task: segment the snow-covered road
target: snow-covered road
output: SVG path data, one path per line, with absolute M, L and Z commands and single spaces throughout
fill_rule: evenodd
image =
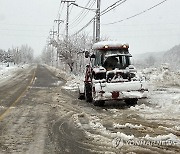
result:
M 74 120 L 79 128 L 83 130 L 91 142 L 92 149 L 96 149 L 95 151 L 99 153 L 106 151 L 106 153 L 124 153 L 128 152 L 141 153 L 180 153 L 180 81 L 180 74 L 173 72 L 169 70 L 165 67 L 166 68 L 154 69 L 147 69 L 139 72 L 146 76 L 147 80 L 149 80 L 149 98 L 145 100 L 140 100 L 136 106 L 128 107 L 122 102 L 107 102 L 103 108 L 91 106 L 91 109 L 87 107 L 83 108 L 83 112 L 74 115 Z M 83 77 L 78 77 L 70 76 L 71 80 L 69 80 L 64 88 L 66 89 L 77 90 L 77 85 L 82 81 Z M 84 100 L 82 103 L 86 103 Z
M 145 100 L 140 100 L 136 106 L 128 106 L 122 101 L 118 101 L 106 102 L 105 107 L 94 107 L 91 103 L 87 103 L 83 100 L 77 100 L 77 87 L 83 80 L 82 76 L 75 76 L 52 67 L 46 66 L 51 72 L 50 74 L 43 66 L 39 66 L 35 74 L 33 83 L 29 86 L 29 90 L 25 94 L 18 98 L 19 104 L 17 107 L 13 107 L 1 120 L 0 124 L 0 152 L 3 153 L 75 153 L 97 153 L 108 154 L 131 153 L 161 153 L 180 153 L 180 97 L 179 74 L 174 73 L 171 78 L 172 71 L 166 69 L 160 70 L 154 70 L 150 69 L 139 73 L 143 73 L 149 81 L 150 93 L 149 98 Z M 23 83 L 30 82 L 26 79 L 26 75 L 32 77 L 28 65 L 26 70 L 20 67 L 7 68 L 1 69 L 1 77 L 0 87 L 6 89 L 5 84 L 7 87 L 10 80 L 14 84 L 22 80 L 21 86 L 23 87 Z M 4 110 L 6 106 L 2 104 L 0 111 Z M 29 72 L 24 74 L 22 79 L 20 72 Z M 9 89 L 9 97 L 13 89 Z M 66 84 L 62 86 L 63 81 L 66 80 Z M 14 87 L 18 87 L 16 84 Z M 56 78 L 55 76 L 61 79 Z

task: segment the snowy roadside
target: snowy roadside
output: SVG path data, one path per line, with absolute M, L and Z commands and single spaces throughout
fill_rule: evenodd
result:
M 71 91 L 77 90 L 79 85 L 83 83 L 83 76 L 75 76 L 74 74 L 67 72 L 64 71 L 60 69 L 47 65 L 44 66 L 47 68 L 52 72 L 58 77 L 63 79 L 67 82 L 66 83 L 62 88 L 69 90 L 73 90 Z
M 147 80 L 148 80 L 150 84 L 153 84 L 151 85 L 158 87 L 156 86 L 161 87 L 169 87 L 174 86 L 175 88 L 175 86 L 179 87 L 180 85 L 180 72 L 176 71 L 176 72 L 171 70 L 169 65 L 167 64 L 163 64 L 165 65 L 162 65 L 158 68 L 147 68 L 141 71 L 141 73 L 145 75 Z
M 163 67 L 159 68 L 150 68 L 143 70 L 139 71 L 139 73 L 143 74 L 146 78 L 149 84 L 150 95 L 146 102 L 140 103 L 133 107 L 133 106 L 123 111 L 119 109 L 113 109 L 109 108 L 105 110 L 103 109 L 105 116 L 97 114 L 97 115 L 90 114 L 86 112 L 82 113 L 78 113 L 73 116 L 75 125 L 84 131 L 88 139 L 101 148 L 112 149 L 108 151 L 110 151 L 115 148 L 119 149 L 123 147 L 125 148 L 131 146 L 131 149 L 136 149 L 136 146 L 140 146 L 142 151 L 143 150 L 151 149 L 153 147 L 166 146 L 174 146 L 178 148 L 180 147 L 180 140 L 179 136 L 180 132 L 180 74 L 177 72 L 172 72 L 169 68 Z M 53 67 L 47 66 L 55 75 L 62 78 L 67 81 L 63 88 L 71 91 L 77 90 L 79 84 L 83 84 L 83 76 L 76 76 L 67 72 L 65 72 Z M 140 121 L 140 123 L 136 123 L 135 121 L 127 122 L 125 118 L 124 121 L 116 120 L 123 116 L 123 112 L 128 113 L 135 113 L 147 122 Z M 110 111 L 111 113 L 111 121 L 113 123 L 112 127 L 113 131 L 104 126 L 105 118 Z M 84 125 L 81 121 L 84 118 L 86 122 Z M 152 122 L 157 124 L 151 127 L 151 125 Z M 124 130 L 131 130 L 128 133 Z M 146 133 L 139 133 L 144 132 Z
M 149 113 L 159 113 L 160 115 L 164 112 L 167 116 L 164 117 L 170 116 L 166 113 L 175 113 L 178 117 L 178 113 L 180 116 L 180 72 L 174 72 L 169 69 L 167 65 L 164 65 L 159 68 L 149 68 L 142 70 L 141 70 L 137 73 L 142 74 L 146 77 L 149 87 L 150 94 L 149 95 L 149 103 L 154 107 L 147 106 L 146 104 L 136 105 L 137 106 L 130 108 L 133 110 L 140 110 L 144 112 L 145 110 Z M 45 66 L 54 73 L 55 73 L 55 75 L 62 78 L 66 81 L 67 81 L 65 85 L 63 87 L 64 89 L 73 90 L 71 91 L 77 90 L 79 85 L 83 83 L 84 77 L 79 75 L 80 76 L 75 76 L 75 75 L 50 66 Z
M 148 68 L 143 70 L 139 70 L 138 73 L 143 75 L 144 76 L 145 76 L 149 86 L 150 94 L 154 95 L 153 92 L 154 91 L 162 91 L 167 90 L 167 93 L 175 93 L 175 95 L 170 98 L 173 99 L 173 102 L 176 103 L 180 104 L 178 100 L 179 100 L 180 96 L 178 94 L 180 91 L 180 72 L 174 72 L 169 69 L 167 65 L 163 65 L 159 68 Z M 47 68 L 55 73 L 55 75 L 62 78 L 66 81 L 67 81 L 65 86 L 62 88 L 66 89 L 77 90 L 79 84 L 83 84 L 84 78 L 84 76 L 83 75 L 75 76 L 75 75 L 64 71 L 51 66 L 45 65 Z M 168 91 L 167 89 L 168 87 Z
M 0 81 L 3 81 L 13 76 L 15 72 L 18 72 L 16 71 L 20 70 L 24 68 L 26 68 L 30 65 L 27 64 L 19 65 L 10 64 L 8 68 L 7 65 L 7 64 L 0 63 Z
M 158 120 L 163 119 L 171 119 L 170 123 L 175 123 L 180 124 L 180 77 L 180 72 L 175 72 L 171 70 L 168 66 L 169 65 L 163 65 L 159 68 L 148 68 L 143 70 L 142 72 L 146 77 L 149 83 L 149 88 L 150 94 L 149 101 L 150 105 L 148 107 L 146 104 L 136 105 L 135 107 L 131 107 L 132 110 L 136 110 L 141 113 L 143 117 L 145 117 L 149 119 L 154 119 Z M 178 121 L 174 120 L 172 119 L 179 119 Z

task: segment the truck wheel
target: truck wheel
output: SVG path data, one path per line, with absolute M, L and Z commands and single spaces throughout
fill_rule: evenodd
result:
M 85 98 L 86 102 L 92 102 L 92 85 L 91 84 L 87 84 L 86 82 L 85 87 L 85 91 L 84 89 L 85 94 Z
M 105 102 L 106 101 L 101 100 L 99 101 L 93 101 L 94 106 L 101 106 L 99 107 L 104 106 Z
M 138 99 L 134 98 L 132 99 L 126 99 L 125 102 L 127 105 L 133 106 L 137 104 Z

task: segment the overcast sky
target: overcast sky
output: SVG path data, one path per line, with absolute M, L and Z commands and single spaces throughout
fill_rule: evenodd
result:
M 132 55 L 134 53 L 155 52 L 167 50 L 176 45 L 180 44 L 180 0 L 169 0 L 155 8 L 143 14 L 128 20 L 125 20 L 116 24 L 106 25 L 106 24 L 124 19 L 141 12 L 164 0 L 127 0 L 126 2 L 106 14 L 101 17 L 101 37 L 107 37 L 112 40 L 116 40 L 129 43 Z M 0 49 L 6 49 L 19 46 L 23 44 L 29 44 L 34 50 L 36 55 L 40 54 L 43 48 L 46 44 L 50 29 L 53 27 L 57 30 L 57 24 L 53 23 L 55 19 L 59 18 L 62 20 L 66 20 L 66 4 L 60 2 L 62 0 L 0 0 Z M 81 8 L 71 5 L 70 8 L 69 31 L 70 35 L 73 34 L 86 24 L 95 14 L 92 10 L 86 13 Z M 92 4 L 92 8 L 96 8 L 96 4 L 95 0 L 76 0 L 76 3 L 82 6 L 86 6 L 87 3 Z M 101 0 L 101 11 L 116 2 L 118 0 Z M 84 31 L 91 35 L 93 26 L 89 25 Z M 62 23 L 60 33 L 62 38 L 65 34 L 65 27 Z M 59 11 L 60 16 L 58 14 Z

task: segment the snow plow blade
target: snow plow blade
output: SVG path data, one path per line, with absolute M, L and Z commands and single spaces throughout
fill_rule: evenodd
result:
M 136 99 L 147 98 L 148 92 L 147 86 L 146 82 L 134 81 L 130 82 L 126 82 L 110 83 L 98 83 L 94 84 L 93 95 L 93 97 L 95 101 L 102 100 L 119 100 L 132 99 Z

